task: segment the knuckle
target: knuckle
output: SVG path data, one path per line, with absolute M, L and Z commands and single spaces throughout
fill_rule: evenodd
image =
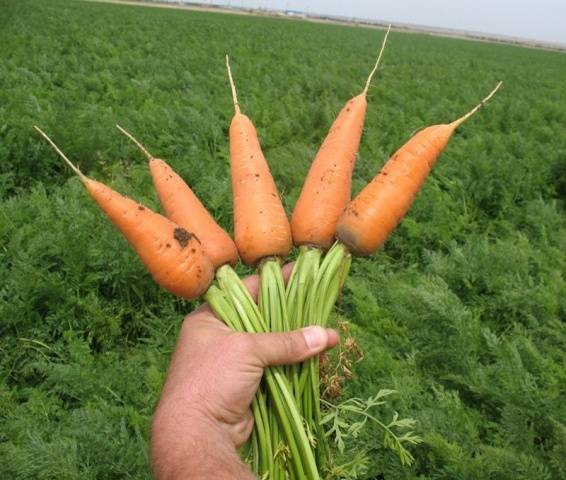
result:
M 299 356 L 301 352 L 300 344 L 298 343 L 295 335 L 289 333 L 282 336 L 282 341 L 283 349 L 285 353 L 287 358 L 295 358 Z

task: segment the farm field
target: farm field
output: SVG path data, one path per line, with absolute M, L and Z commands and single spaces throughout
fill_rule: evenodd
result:
M 194 306 L 158 289 L 133 252 L 88 197 L 80 182 L 31 127 L 39 124 L 86 173 L 158 210 L 145 158 L 114 126 L 119 122 L 185 178 L 223 226 L 232 229 L 227 133 L 233 110 L 223 56 L 229 52 L 242 108 L 253 119 L 288 212 L 292 209 L 313 156 L 343 102 L 361 90 L 384 33 L 379 30 L 253 17 L 59 0 L 0 0 L 0 479 L 150 478 L 147 451 L 148 427 L 181 321 Z M 383 443 L 383 431 L 372 424 L 348 444 L 355 451 L 369 451 L 359 479 L 566 479 L 566 54 L 503 45 L 392 32 L 380 71 L 370 91 L 368 114 L 354 180 L 354 192 L 359 191 L 393 152 L 421 127 L 453 120 L 471 108 L 502 79 L 505 85 L 484 110 L 462 127 L 448 146 L 406 219 L 376 256 L 355 260 L 338 307 L 338 318 L 348 321 L 364 352 L 342 396 L 366 398 L 381 389 L 397 390 L 376 414 L 386 420 L 396 411 L 415 420 L 423 443 L 411 448 L 415 463 L 406 467 Z

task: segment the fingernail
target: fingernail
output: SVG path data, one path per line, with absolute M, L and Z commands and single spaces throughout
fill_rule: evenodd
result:
M 322 327 L 318 326 L 310 326 L 302 329 L 303 336 L 307 345 L 310 350 L 317 350 L 326 345 L 327 341 L 327 334 L 326 330 Z

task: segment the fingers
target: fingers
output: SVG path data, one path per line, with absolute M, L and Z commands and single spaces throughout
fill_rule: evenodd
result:
M 246 287 L 249 291 L 254 300 L 258 300 L 257 299 L 259 288 L 259 276 L 257 275 L 252 275 L 242 279 L 242 282 Z
M 254 334 L 255 352 L 262 363 L 264 367 L 289 364 L 300 362 L 308 359 L 322 352 L 327 349 L 335 346 L 339 342 L 339 337 L 336 331 L 318 326 L 311 326 L 294 331 L 282 333 L 272 333 Z

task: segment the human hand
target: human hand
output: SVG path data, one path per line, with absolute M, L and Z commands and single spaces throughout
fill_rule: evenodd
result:
M 251 472 L 239 459 L 235 449 L 245 443 L 253 428 L 253 418 L 250 407 L 262 377 L 265 367 L 300 362 L 338 344 L 338 334 L 333 330 L 320 327 L 310 327 L 286 333 L 247 334 L 232 331 L 215 316 L 206 303 L 184 319 L 165 384 L 153 419 L 150 444 L 153 469 L 157 479 L 245 478 L 254 478 Z M 259 286 L 258 276 L 252 276 L 242 280 L 256 299 Z M 285 278 L 289 276 L 292 264 L 283 268 Z

